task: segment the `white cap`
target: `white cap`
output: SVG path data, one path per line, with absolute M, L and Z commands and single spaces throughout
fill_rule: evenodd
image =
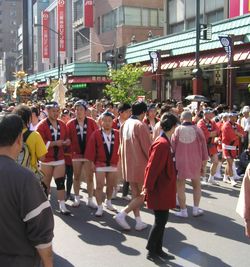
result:
M 248 106 L 244 106 L 242 110 L 242 113 L 244 113 L 248 112 L 249 114 L 250 110 L 250 107 Z

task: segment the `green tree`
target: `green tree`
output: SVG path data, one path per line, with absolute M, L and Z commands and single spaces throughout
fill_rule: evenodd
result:
M 125 64 L 127 65 L 123 65 L 120 69 L 116 70 L 111 70 L 109 74 L 110 79 L 111 83 L 107 85 L 104 91 L 105 94 L 110 97 L 113 102 L 126 102 L 131 103 L 137 100 L 137 96 L 144 95 L 146 94 L 145 90 L 142 88 L 141 83 L 141 79 L 143 75 L 143 71 L 141 66 L 140 65 L 136 65 L 136 66 L 129 64 Z
M 47 101 L 52 101 L 53 97 L 53 90 L 56 86 L 58 82 L 57 80 L 52 80 L 50 84 L 47 88 L 46 91 L 46 95 L 45 97 Z

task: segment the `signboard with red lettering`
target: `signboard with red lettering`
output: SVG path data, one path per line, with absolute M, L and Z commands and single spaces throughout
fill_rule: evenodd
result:
M 84 24 L 85 28 L 92 28 L 94 26 L 93 9 L 93 0 L 84 0 Z
M 250 0 L 230 0 L 229 7 L 229 18 L 230 18 L 243 15 L 244 14 L 250 13 Z
M 48 26 L 49 28 L 49 12 L 47 11 L 42 11 L 42 62 L 44 63 L 48 63 L 50 58 L 50 32 Z
M 58 29 L 57 29 L 60 36 L 60 52 L 65 54 L 66 52 L 66 1 L 64 0 L 58 0 L 57 9 L 57 23 Z

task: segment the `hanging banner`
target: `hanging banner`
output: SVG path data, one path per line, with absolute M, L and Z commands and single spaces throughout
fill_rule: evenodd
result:
M 85 28 L 92 28 L 94 26 L 93 9 L 93 0 L 84 0 L 84 24 Z
M 42 62 L 45 63 L 49 63 L 50 55 L 50 39 L 49 22 L 49 12 L 47 11 L 42 11 Z
M 160 55 L 159 51 L 149 51 L 149 55 L 151 64 L 152 70 L 153 73 L 157 71 L 158 70 L 160 66 L 159 65 L 159 60 L 161 55 Z
M 232 51 L 233 41 L 231 36 L 219 36 L 219 39 L 221 43 L 227 54 L 228 58 L 228 62 L 230 63 L 232 58 Z
M 234 18 L 232 17 L 240 16 L 245 14 L 250 13 L 250 0 L 230 0 L 229 5 L 229 18 Z
M 66 54 L 66 1 L 64 0 L 58 0 L 57 11 L 57 26 L 60 39 L 60 51 L 62 56 L 65 56 Z

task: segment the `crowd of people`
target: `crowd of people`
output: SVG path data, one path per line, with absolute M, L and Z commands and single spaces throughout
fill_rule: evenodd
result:
M 135 218 L 135 230 L 140 231 L 148 227 L 139 214 L 144 201 L 154 211 L 155 221 L 150 232 L 147 247 L 149 261 L 162 257 L 170 260 L 175 258 L 162 250 L 163 236 L 170 209 L 179 208 L 174 214 L 179 217 L 188 218 L 186 205 L 185 188 L 186 180 L 190 178 L 193 189 L 193 208 L 192 215 L 196 217 L 203 215 L 204 211 L 200 208 L 201 184 L 218 185 L 219 179 L 233 187 L 238 186 L 238 181 L 244 173 L 250 160 L 249 152 L 250 146 L 250 106 L 244 106 L 240 113 L 230 110 L 224 104 L 213 108 L 202 102 L 192 111 L 192 105 L 186 105 L 182 102 L 167 101 L 166 103 L 160 103 L 137 101 L 131 105 L 127 103 L 113 103 L 107 100 L 87 101 L 77 99 L 76 101 L 67 103 L 65 108 L 61 109 L 56 101 L 43 104 L 31 103 L 15 105 L 13 102 L 1 109 L 0 136 L 0 149 L 15 146 L 15 152 L 8 156 L 15 159 L 23 148 L 20 135 L 28 149 L 30 160 L 20 163 L 31 169 L 28 176 L 36 177 L 37 185 L 34 181 L 34 196 L 24 197 L 27 202 L 33 197 L 38 200 L 33 202 L 32 207 L 26 206 L 26 202 L 19 205 L 25 205 L 22 218 L 24 222 L 40 216 L 44 210 L 52 216 L 48 208 L 48 201 L 43 197 L 51 194 L 51 182 L 53 177 L 56 186 L 57 198 L 60 212 L 64 215 L 69 215 L 82 204 L 80 193 L 81 182 L 87 183 L 87 206 L 95 211 L 96 218 L 103 216 L 105 208 L 115 213 L 114 219 L 123 230 L 132 229 L 125 218 L 133 211 Z M 48 231 L 38 241 L 28 238 L 37 250 L 44 264 L 50 258 L 48 250 L 51 246 L 53 223 L 53 218 L 47 223 Z M 122 196 L 130 202 L 119 212 L 112 202 L 119 188 L 122 188 Z M 40 183 L 45 194 L 38 194 L 36 186 Z M 7 159 L 3 159 L 0 163 L 0 173 L 4 169 Z M 18 167 L 12 168 L 22 176 L 26 173 Z M 21 119 L 22 124 L 18 129 L 18 125 L 17 118 Z M 28 181 L 24 178 L 20 181 L 24 184 Z M 207 170 L 208 159 L 210 162 L 209 170 Z M 130 187 L 131 198 L 128 196 Z M 45 247 L 47 254 L 43 254 Z M 0 247 L 0 260 L 2 251 Z M 5 125 L 9 123 L 17 125 Z

